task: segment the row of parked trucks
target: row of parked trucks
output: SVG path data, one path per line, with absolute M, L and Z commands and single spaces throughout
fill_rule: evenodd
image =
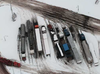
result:
M 49 32 L 50 38 L 51 38 L 54 50 L 56 52 L 56 56 L 59 60 L 60 59 L 64 57 L 68 58 L 67 59 L 67 61 L 74 59 L 75 59 L 78 64 L 82 62 L 81 56 L 78 50 L 82 50 L 88 63 L 90 64 L 94 61 L 95 61 L 95 65 L 98 65 L 98 61 L 94 60 L 93 60 L 95 56 L 90 52 L 89 47 L 86 40 L 84 35 L 81 30 L 79 30 L 73 26 L 70 26 L 68 29 L 67 26 L 63 26 L 59 27 L 56 23 L 51 23 L 49 20 L 48 24 L 46 21 L 47 26 L 44 25 L 40 26 L 39 25 L 37 21 L 38 20 L 33 20 L 32 22 L 29 20 L 28 19 L 25 26 L 25 24 L 21 24 L 20 28 L 19 26 L 18 39 L 18 48 L 19 56 L 21 61 L 25 61 L 26 59 L 26 50 L 27 50 L 26 48 L 27 44 L 29 48 L 28 52 L 29 54 L 27 55 L 35 56 L 33 57 L 37 58 L 42 55 L 44 55 L 44 57 L 50 56 L 51 55 L 51 51 L 49 47 L 49 45 L 47 31 Z M 15 61 L 12 61 L 8 59 L 1 57 L 0 58 L 0 62 L 6 65 L 10 66 L 21 67 L 21 64 Z M 79 46 L 78 48 L 77 44 L 78 42 Z
M 82 59 L 80 54 L 78 50 L 82 49 L 82 50 L 84 53 L 86 59 L 89 64 L 93 62 L 93 56 L 90 51 L 89 48 L 89 47 L 86 40 L 84 34 L 80 31 L 82 30 L 79 30 L 73 26 L 70 26 L 68 29 L 66 26 L 62 26 L 61 29 L 57 24 L 55 25 L 49 21 L 49 22 L 46 27 L 45 25 L 39 26 L 39 25 L 37 21 L 38 20 L 33 20 L 32 22 L 29 20 L 28 19 L 25 26 L 25 24 L 21 24 L 20 29 L 19 27 L 18 42 L 18 47 L 20 58 L 21 60 L 25 61 L 26 59 L 26 39 L 28 38 L 29 49 L 29 53 L 32 57 L 34 54 L 35 58 L 38 58 L 42 53 L 46 58 L 46 56 L 50 56 L 51 54 L 49 46 L 48 39 L 47 30 L 49 31 L 50 37 L 51 38 L 54 50 L 55 52 L 56 50 L 56 56 L 58 59 L 61 58 L 66 57 L 67 59 L 67 61 L 74 59 L 75 59 L 78 64 L 82 62 Z M 78 42 L 79 46 L 78 48 L 77 44 Z M 94 65 L 98 65 L 98 61 L 97 63 Z

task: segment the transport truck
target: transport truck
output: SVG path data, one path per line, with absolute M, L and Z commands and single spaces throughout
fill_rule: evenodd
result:
M 63 27 L 63 31 L 65 35 L 66 40 L 68 40 L 68 42 L 70 45 L 75 59 L 78 64 L 82 62 L 80 55 L 76 46 L 75 43 L 74 37 L 72 37 L 72 36 L 68 30 L 67 31 L 66 27 Z

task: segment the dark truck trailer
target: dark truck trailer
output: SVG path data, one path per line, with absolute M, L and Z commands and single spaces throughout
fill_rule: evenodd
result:
M 26 59 L 26 54 L 25 50 L 26 52 L 25 47 L 25 41 L 26 33 L 25 28 L 25 24 L 21 24 L 21 29 L 20 27 L 21 31 L 20 29 L 21 33 L 21 48 L 22 60 L 25 61 Z
M 27 20 L 26 24 L 27 26 L 27 33 L 29 44 L 30 52 L 29 52 L 31 55 L 34 54 L 35 50 L 34 52 L 35 48 L 35 41 L 33 33 L 34 33 L 33 30 L 34 32 L 33 27 L 33 26 L 31 22 L 29 21 L 31 20 Z

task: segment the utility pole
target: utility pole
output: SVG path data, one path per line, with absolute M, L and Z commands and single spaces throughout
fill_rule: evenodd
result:
M 13 12 L 11 3 L 12 3 L 11 1 L 10 6 L 10 7 L 12 15 L 12 20 L 13 22 L 17 20 L 16 19 L 17 15 Z
M 100 3 L 99 2 L 99 0 L 96 0 L 95 3 L 96 4 Z

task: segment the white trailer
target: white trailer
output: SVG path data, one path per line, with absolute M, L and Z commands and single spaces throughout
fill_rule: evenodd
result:
M 44 52 L 46 56 L 50 55 L 50 50 L 48 40 L 47 35 L 47 31 L 45 26 L 43 26 L 45 25 L 41 26 L 42 37 L 43 39 L 42 40 L 44 44 Z
M 35 32 L 36 36 L 37 48 L 40 53 L 42 51 L 42 47 L 40 34 L 39 26 L 37 25 L 35 25 Z

